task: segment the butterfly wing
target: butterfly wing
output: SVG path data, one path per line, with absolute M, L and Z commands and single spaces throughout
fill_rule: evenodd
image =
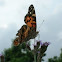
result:
M 20 44 L 19 39 L 19 37 L 17 37 L 14 41 L 14 43 L 13 41 L 14 46 L 18 46 Z
M 35 38 L 38 33 L 37 31 L 36 33 L 36 19 L 35 10 L 33 5 L 30 5 L 29 10 L 28 8 L 28 13 L 26 15 L 24 20 L 27 25 L 23 25 L 16 35 L 17 36 L 18 36 L 14 41 L 14 45 L 17 46 L 23 42 L 25 42 L 31 39 Z
M 17 46 L 21 43 L 25 41 L 24 40 L 27 36 L 28 33 L 26 32 L 27 30 L 27 25 L 23 25 L 18 31 L 17 35 L 16 33 L 17 38 L 15 39 L 13 43 L 15 45 L 13 46 Z
M 34 27 L 36 31 L 36 17 L 35 10 L 33 5 L 30 5 L 29 10 L 28 8 L 28 13 L 26 15 L 24 20 L 28 27 L 29 26 L 30 28 Z

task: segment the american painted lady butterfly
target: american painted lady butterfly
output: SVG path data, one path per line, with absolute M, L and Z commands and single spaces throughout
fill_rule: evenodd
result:
M 24 21 L 26 24 L 27 25 L 23 25 L 16 35 L 17 36 L 18 36 L 14 41 L 14 45 L 16 46 L 22 43 L 23 42 L 25 42 L 31 39 L 34 39 L 38 33 L 37 31 L 36 33 L 36 19 L 35 10 L 33 5 L 30 5 L 29 10 L 28 8 L 28 13 L 26 15 L 24 19 Z

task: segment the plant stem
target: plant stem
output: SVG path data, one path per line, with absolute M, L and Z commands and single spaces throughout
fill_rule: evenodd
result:
M 34 62 L 36 62 L 36 54 L 34 54 Z
M 41 62 L 41 55 L 42 54 L 38 53 L 37 58 L 37 62 Z

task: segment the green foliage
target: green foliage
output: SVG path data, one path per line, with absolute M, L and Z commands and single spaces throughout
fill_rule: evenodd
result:
M 22 45 L 16 46 L 12 46 L 12 47 L 5 50 L 4 53 L 5 58 L 5 62 L 33 62 L 34 58 L 33 60 L 33 55 L 31 51 L 30 53 L 30 51 L 26 49 L 26 47 L 25 42 L 22 47 Z M 22 48 L 24 51 L 22 53 Z M 24 53 L 25 52 L 27 53 Z
M 30 58 L 26 56 L 24 56 L 20 58 L 14 58 L 10 61 L 13 62 L 27 62 L 25 61 L 30 62 L 28 61 L 33 62 L 29 60 L 31 59 Z
M 62 62 L 62 50 L 61 48 L 61 52 L 59 57 L 55 56 L 53 58 L 49 58 L 48 61 L 49 62 Z

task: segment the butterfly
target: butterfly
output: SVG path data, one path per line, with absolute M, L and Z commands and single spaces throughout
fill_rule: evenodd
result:
M 14 45 L 17 46 L 23 42 L 29 41 L 30 39 L 34 39 L 38 33 L 36 30 L 36 17 L 35 10 L 33 5 L 30 5 L 28 11 L 28 12 L 24 18 L 24 23 L 25 21 L 26 25 L 24 25 L 19 29 L 17 34 L 15 35 L 18 36 L 14 41 Z

